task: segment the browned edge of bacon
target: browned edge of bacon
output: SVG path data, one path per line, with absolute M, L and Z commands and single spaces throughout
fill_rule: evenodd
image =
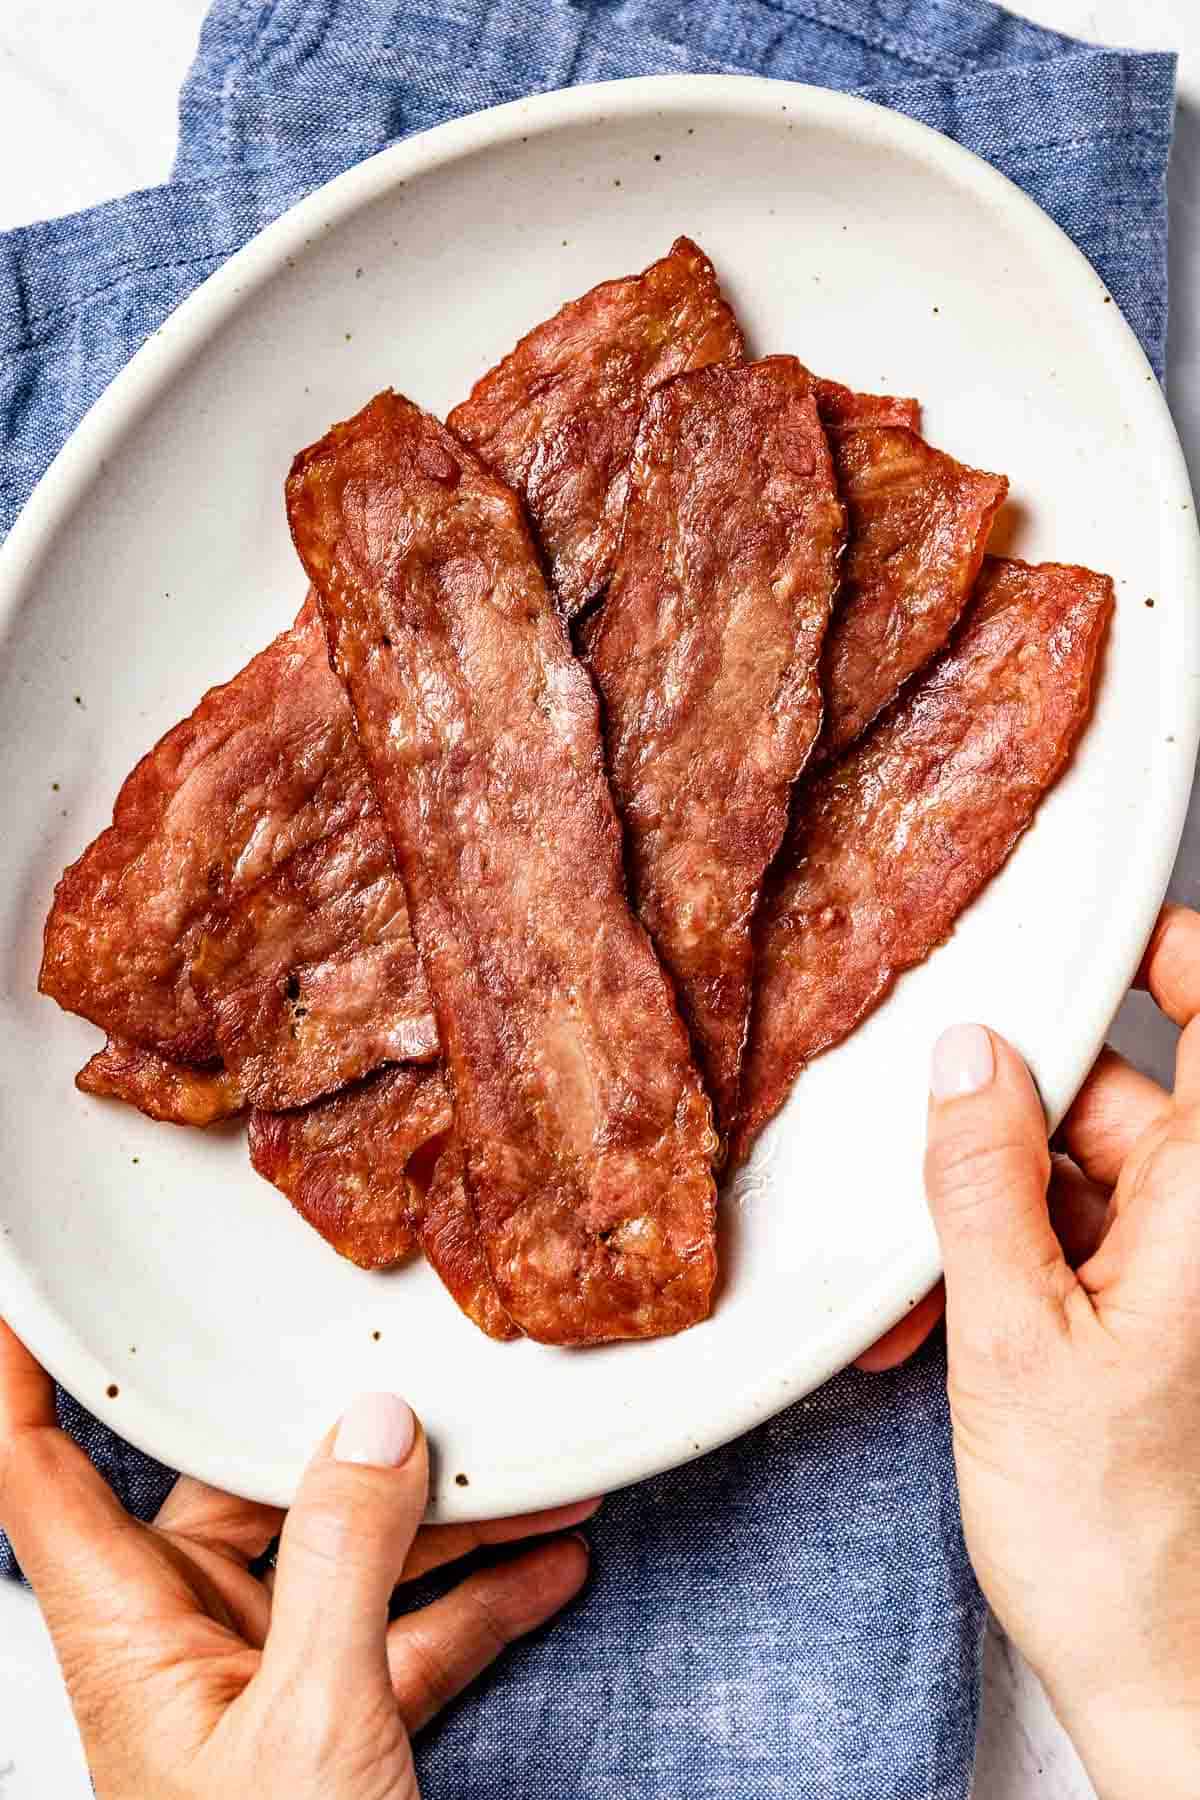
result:
M 485 1258 L 480 1232 L 466 1190 L 461 1151 L 456 1135 L 451 1131 L 445 1138 L 433 1171 L 422 1217 L 420 1239 L 424 1255 L 462 1311 L 488 1336 L 498 1341 L 510 1341 L 522 1335 L 502 1305 Z
M 742 359 L 743 339 L 734 315 L 722 296 L 711 262 L 691 239 L 679 237 L 668 254 L 637 275 L 607 281 L 567 304 L 520 340 L 512 352 L 476 383 L 469 397 L 449 414 L 448 425 L 523 497 L 546 558 L 553 590 L 566 617 L 573 616 L 597 596 L 607 581 L 619 535 L 631 449 L 643 405 L 656 386 L 685 370 Z
M 716 1271 L 712 1117 L 668 983 L 624 896 L 620 832 L 603 768 L 596 695 L 549 597 L 516 496 L 437 421 L 388 391 L 296 459 L 286 489 L 293 536 L 320 598 L 334 663 L 352 699 L 362 746 L 398 858 L 450 1075 L 469 1195 L 501 1304 L 520 1329 L 547 1343 L 578 1344 L 678 1332 L 707 1315 Z
M 499 1304 L 464 1190 L 451 1127 L 453 1115 L 449 1091 L 440 1069 L 403 1066 L 387 1068 L 303 1109 L 285 1112 L 251 1111 L 249 1126 L 250 1158 L 255 1170 L 288 1197 L 296 1211 L 342 1255 L 364 1269 L 383 1270 L 404 1262 L 418 1245 L 458 1305 L 489 1336 L 504 1341 L 520 1335 Z
M 848 543 L 841 588 L 825 648 L 826 718 L 816 756 L 831 759 L 852 743 L 920 668 L 945 645 L 975 586 L 994 519 L 1008 492 L 1007 478 L 975 470 L 932 448 L 912 430 L 894 426 L 853 425 L 831 428 L 830 437 L 840 492 L 848 513 Z
M 988 558 L 967 615 L 947 650 L 845 758 L 801 783 L 783 851 L 770 877 L 756 929 L 756 990 L 743 1078 L 742 1115 L 733 1155 L 742 1160 L 759 1130 L 779 1109 L 805 1062 L 841 1041 L 883 999 L 900 973 L 921 961 L 949 935 L 956 919 L 1000 868 L 1063 767 L 1088 715 L 1098 653 L 1113 605 L 1112 580 L 1082 568 Z
M 903 426 L 915 431 L 919 430 L 921 415 L 920 402 L 914 398 L 860 393 L 830 379 L 815 376 L 806 371 L 815 391 L 822 422 L 829 429 L 850 426 Z
M 427 1061 L 438 1054 L 437 1030 L 389 839 L 374 808 L 365 816 L 297 854 L 211 922 L 200 939 L 191 972 L 193 985 L 211 1017 L 219 1055 L 250 1101 L 269 1110 L 297 1107 L 341 1087 L 386 1062 Z
M 257 1172 L 283 1192 L 300 1215 L 344 1257 L 365 1269 L 388 1269 L 408 1257 L 417 1245 L 430 1167 L 423 1166 L 422 1154 L 449 1129 L 452 1117 L 448 1091 L 437 1067 L 392 1066 L 303 1109 L 281 1112 L 253 1109 L 249 1124 L 250 1159 Z
M 610 777 L 626 835 L 627 862 L 635 906 L 672 978 L 723 1131 L 733 1124 L 750 999 L 752 960 L 751 925 L 760 883 L 783 838 L 792 786 L 806 762 L 822 723 L 821 650 L 836 588 L 846 520 L 809 375 L 794 358 L 776 357 L 734 367 L 715 366 L 675 378 L 647 401 L 634 449 L 622 541 L 591 651 L 591 666 L 602 696 Z
M 246 1098 L 235 1078 L 218 1066 L 207 1068 L 176 1062 L 126 1041 L 112 1038 L 75 1076 L 75 1085 L 83 1093 L 130 1103 L 155 1121 L 193 1127 L 205 1127 L 238 1114 L 245 1108 Z
M 210 690 L 192 714 L 166 734 L 125 780 L 114 805 L 113 822 L 61 876 L 46 925 L 39 989 L 106 1031 L 175 1060 L 202 1064 L 216 1056 L 214 1033 L 189 981 L 196 940 L 208 917 L 300 849 L 369 811 L 374 802 L 354 737 L 350 710 L 330 670 L 315 605 L 306 605 L 296 622 L 227 684 Z

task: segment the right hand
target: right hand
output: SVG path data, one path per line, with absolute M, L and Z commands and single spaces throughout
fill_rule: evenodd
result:
M 1168 907 L 1143 964 L 1143 980 L 1162 1009 L 1183 1028 L 1171 1095 L 1106 1051 L 1067 1117 L 1061 1138 L 1074 1161 L 1051 1162 L 1042 1107 L 1028 1071 L 1008 1043 L 980 1026 L 956 1026 L 938 1041 L 931 1075 L 927 1187 L 945 1266 L 950 1405 L 965 1532 L 971 1559 L 992 1609 L 1041 1677 L 1104 1800 L 1193 1800 L 1200 1791 L 1200 915 Z
M 289 1513 L 236 1500 L 186 1478 L 177 1484 L 152 1527 L 130 1519 L 81 1450 L 56 1428 L 52 1383 L 17 1339 L 0 1322 L 0 1515 L 47 1618 L 100 1800 L 206 1800 L 226 1795 L 268 1800 L 419 1800 L 409 1737 L 517 1638 L 544 1623 L 580 1589 L 587 1571 L 587 1548 L 579 1535 L 556 1536 L 470 1576 L 443 1598 L 388 1625 L 392 1588 L 477 1547 L 562 1531 L 590 1516 L 598 1501 L 474 1526 L 420 1527 L 429 1482 L 425 1435 L 404 1402 L 387 1395 L 363 1396 L 319 1447 Z M 261 1583 L 248 1570 L 282 1528 L 277 1570 Z

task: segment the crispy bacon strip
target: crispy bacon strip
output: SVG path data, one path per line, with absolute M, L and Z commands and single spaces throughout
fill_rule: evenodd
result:
M 520 1335 L 499 1304 L 469 1207 L 451 1131 L 454 1110 L 441 1069 L 404 1065 L 387 1068 L 305 1108 L 289 1112 L 251 1111 L 249 1137 L 251 1161 L 257 1172 L 285 1193 L 298 1213 L 347 1259 L 366 1269 L 386 1269 L 406 1260 L 419 1245 L 461 1309 L 488 1335 L 504 1341 Z
M 423 1253 L 462 1311 L 487 1335 L 499 1341 L 509 1341 L 521 1335 L 501 1303 L 484 1255 L 480 1232 L 466 1190 L 461 1149 L 456 1136 L 450 1132 L 435 1166 L 421 1221 L 420 1241 Z
M 374 801 L 341 686 L 331 673 L 317 609 L 308 603 L 295 623 L 226 685 L 210 690 L 190 717 L 172 729 L 136 767 L 117 796 L 112 823 L 61 877 L 46 926 L 40 990 L 118 1037 L 183 1062 L 203 1063 L 218 1054 L 212 1027 L 190 983 L 190 968 L 197 942 L 214 910 L 245 892 L 295 853 L 369 813 Z
M 212 1018 L 217 1047 L 227 1069 L 255 1105 L 273 1110 L 299 1106 L 365 1075 L 386 1061 L 427 1061 L 438 1053 L 437 1030 L 390 844 L 377 813 L 373 812 L 298 854 L 213 921 L 198 945 L 191 981 Z
M 823 425 L 830 429 L 846 426 L 903 426 L 915 431 L 919 429 L 921 413 L 920 402 L 913 398 L 858 393 L 835 381 L 818 377 L 806 371 L 815 392 Z
M 517 1325 L 543 1342 L 576 1344 L 677 1332 L 707 1315 L 716 1268 L 711 1116 L 668 985 L 624 898 L 619 828 L 603 771 L 596 695 L 551 604 L 516 497 L 437 421 L 388 392 L 296 459 L 286 490 L 293 537 L 320 596 L 334 662 L 352 697 L 360 737 L 399 861 L 451 1076 L 469 1193 L 501 1304 Z
M 581 610 L 605 585 L 616 549 L 627 486 L 627 471 L 639 417 L 648 394 L 672 376 L 713 363 L 741 361 L 742 333 L 721 294 L 711 262 L 689 238 L 679 237 L 668 254 L 638 275 L 602 283 L 531 331 L 500 364 L 479 380 L 468 398 L 449 415 L 448 425 L 523 497 L 548 562 L 552 586 L 567 617 Z
M 823 761 L 835 756 L 855 740 L 915 672 L 943 647 L 969 598 L 978 576 L 992 523 L 1009 489 L 1006 478 L 977 471 L 928 446 L 912 429 L 859 424 L 832 428 L 830 436 L 840 492 L 848 510 L 848 541 L 840 596 L 826 642 L 826 719 L 817 755 Z
M 900 973 L 921 961 L 948 936 L 958 916 L 999 869 L 1062 769 L 1088 715 L 1097 656 L 1113 603 L 1112 581 L 1085 569 L 1051 564 L 1039 566 L 988 558 L 968 615 L 949 648 L 854 750 L 801 786 L 784 848 L 771 876 L 756 931 L 756 986 L 735 1155 L 743 1159 L 755 1135 L 781 1106 L 804 1063 L 846 1037 L 883 999 Z
M 202 1128 L 242 1112 L 247 1101 L 236 1079 L 220 1068 L 201 1068 L 180 1063 L 116 1038 L 94 1055 L 75 1077 L 75 1086 L 86 1094 L 128 1102 L 156 1121 Z
M 104 1026 L 123 1047 L 89 1066 L 84 1090 L 124 1098 L 156 1118 L 192 1118 L 196 1077 L 176 1065 L 225 1066 L 221 1105 L 298 1106 L 390 1059 L 425 1059 L 436 1053 L 436 1025 L 408 924 L 403 890 L 358 747 L 345 691 L 330 670 L 324 632 L 315 603 L 307 602 L 294 626 L 165 737 L 124 783 L 111 826 L 61 878 L 46 928 L 41 987 L 65 1006 Z M 149 1053 L 141 1063 L 130 1054 L 136 1042 Z
M 452 1115 L 448 1092 L 438 1068 L 406 1065 L 386 1069 L 323 1100 L 297 1111 L 275 1112 L 256 1109 L 250 1114 L 249 1141 L 251 1162 L 257 1172 L 285 1193 L 298 1213 L 343 1256 L 366 1270 L 388 1268 L 410 1256 L 418 1242 L 431 1161 L 428 1151 L 449 1130 Z
M 749 1006 L 752 963 L 751 925 L 760 883 L 784 836 L 790 791 L 817 737 L 822 718 L 821 650 L 836 586 L 845 525 L 828 446 L 807 372 L 792 358 L 776 357 L 734 368 L 714 367 L 679 377 L 650 397 L 637 437 L 621 546 L 590 657 L 604 703 L 610 774 L 625 827 L 632 890 L 637 909 L 670 973 L 723 1129 L 733 1122 Z

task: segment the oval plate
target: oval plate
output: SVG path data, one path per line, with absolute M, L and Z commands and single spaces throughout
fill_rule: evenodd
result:
M 285 1503 L 314 1441 L 357 1389 L 397 1388 L 413 1400 L 438 1451 L 433 1511 L 445 1519 L 502 1514 L 598 1492 L 676 1463 L 746 1430 L 826 1378 L 903 1313 L 939 1273 L 920 1182 L 926 1053 L 942 1024 L 965 1016 L 990 1020 L 1029 1056 L 1055 1118 L 1076 1090 L 1134 970 L 1169 875 L 1189 790 L 1198 731 L 1197 539 L 1183 460 L 1157 382 L 1095 272 L 1032 202 L 972 154 L 898 115 L 825 91 L 738 77 L 667 77 L 580 88 L 501 107 L 413 138 L 334 181 L 273 225 L 191 296 L 107 391 L 42 482 L 0 556 L 3 843 L 0 1267 L 4 1311 L 57 1377 L 109 1424 L 168 1463 L 248 1496 Z M 42 923 L 58 872 L 107 821 L 118 783 L 153 741 L 292 618 L 305 587 L 285 526 L 280 487 L 293 452 L 390 383 L 442 415 L 524 330 L 597 281 L 643 267 L 686 230 L 711 254 L 756 352 L 787 351 L 852 385 L 921 396 L 931 441 L 1013 481 L 1001 546 L 1023 556 L 1085 562 L 1117 577 L 1119 602 L 1094 719 L 1080 752 L 1011 862 L 943 948 L 851 1040 L 806 1073 L 724 1206 L 722 1287 L 712 1320 L 674 1340 L 572 1353 L 481 1338 L 422 1265 L 372 1276 L 341 1262 L 250 1169 L 241 1131 L 181 1132 L 78 1094 L 70 1084 L 97 1034 L 34 993 Z

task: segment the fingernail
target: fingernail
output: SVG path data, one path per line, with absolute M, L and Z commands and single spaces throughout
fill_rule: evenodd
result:
M 412 1410 L 402 1398 L 388 1393 L 367 1393 L 358 1397 L 347 1410 L 340 1423 L 333 1446 L 333 1458 L 342 1462 L 383 1467 L 397 1467 L 405 1461 L 415 1442 L 416 1424 Z
M 930 1091 L 936 1100 L 946 1100 L 975 1093 L 988 1085 L 995 1073 L 995 1058 L 990 1034 L 978 1024 L 959 1024 L 945 1030 L 935 1044 L 931 1058 Z

